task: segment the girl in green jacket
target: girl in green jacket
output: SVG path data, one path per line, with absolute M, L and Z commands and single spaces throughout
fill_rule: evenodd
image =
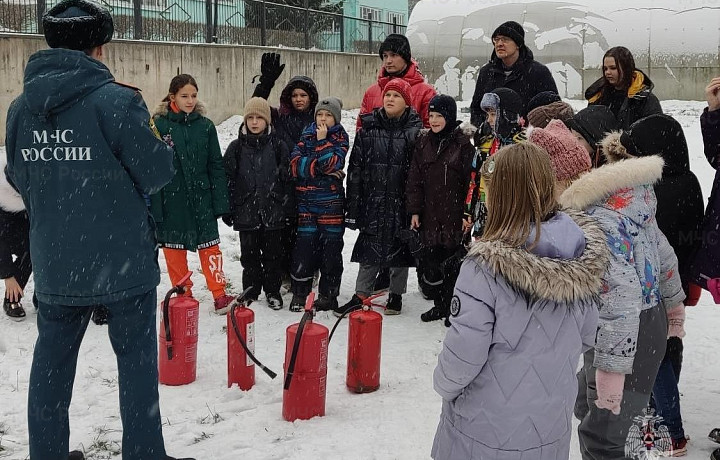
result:
M 204 106 L 197 100 L 198 86 L 193 76 L 182 74 L 172 78 L 168 95 L 156 109 L 153 115 L 153 123 L 162 139 L 175 150 L 174 160 L 175 176 L 159 193 L 151 197 L 151 209 L 157 223 L 157 236 L 164 253 L 171 282 L 175 286 L 188 271 L 187 251 L 198 251 L 203 272 L 209 289 L 213 293 L 215 313 L 224 314 L 233 298 L 225 293 L 226 286 L 217 222 L 217 218 L 229 212 L 228 190 L 222 157 L 215 126 L 204 114 Z M 192 281 L 187 281 L 185 295 L 191 296 Z

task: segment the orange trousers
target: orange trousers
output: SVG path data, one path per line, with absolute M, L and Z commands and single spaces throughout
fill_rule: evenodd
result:
M 205 277 L 208 288 L 212 293 L 214 299 L 225 295 L 225 290 L 226 282 L 223 270 L 223 263 L 222 254 L 218 244 L 207 248 L 198 250 L 202 270 Z M 169 275 L 172 285 L 175 286 L 189 270 L 187 260 L 187 250 L 163 248 L 163 252 L 166 260 Z M 193 281 L 189 280 L 185 285 L 187 288 L 185 295 L 192 296 L 191 289 L 193 285 Z

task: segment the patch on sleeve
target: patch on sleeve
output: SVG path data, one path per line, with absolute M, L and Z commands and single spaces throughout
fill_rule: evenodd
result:
M 153 118 L 150 118 L 149 123 L 150 128 L 153 133 L 157 138 L 157 139 L 162 140 L 162 137 L 158 129 L 157 128 Z
M 452 297 L 450 305 L 450 314 L 454 317 L 458 316 L 459 313 L 461 308 L 461 302 L 458 296 L 456 295 Z

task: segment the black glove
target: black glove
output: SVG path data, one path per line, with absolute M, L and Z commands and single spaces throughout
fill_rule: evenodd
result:
M 231 227 L 233 227 L 234 220 L 232 215 L 230 214 L 225 214 L 221 216 L 222 221 L 228 226 Z
M 260 80 L 263 84 L 272 86 L 282 73 L 285 67 L 285 64 L 280 65 L 280 54 L 269 52 L 267 53 L 263 53 L 261 60 L 261 76 Z

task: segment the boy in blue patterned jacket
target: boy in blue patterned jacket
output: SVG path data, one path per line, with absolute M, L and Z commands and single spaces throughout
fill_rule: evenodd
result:
M 313 274 L 319 269 L 321 274 L 319 286 L 319 295 L 314 304 L 316 311 L 336 310 L 343 267 L 342 255 L 344 228 L 344 209 L 345 193 L 343 184 L 345 159 L 349 146 L 348 134 L 340 123 L 342 102 L 335 97 L 328 97 L 319 101 L 315 109 L 315 122 L 306 127 L 300 140 L 291 153 L 290 164 L 291 174 L 295 181 L 298 216 L 297 242 L 293 251 L 291 269 L 293 299 L 290 306 L 290 311 L 302 311 L 307 296 L 312 289 Z

